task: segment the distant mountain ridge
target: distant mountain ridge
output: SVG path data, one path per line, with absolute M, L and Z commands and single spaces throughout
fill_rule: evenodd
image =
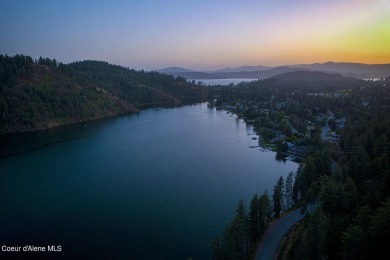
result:
M 260 71 L 270 69 L 273 67 L 264 66 L 260 65 L 256 66 L 243 66 L 236 68 L 226 68 L 214 71 L 218 73 L 233 72 L 241 72 L 246 71 L 244 72 Z
M 180 73 L 195 72 L 194 70 L 191 70 L 180 67 L 167 67 L 169 68 L 160 69 L 162 70 L 157 70 L 157 72 L 162 73 Z
M 367 64 L 359 63 L 337 62 L 325 62 L 327 63 L 297 64 L 274 67 L 260 66 L 262 65 L 254 66 L 243 66 L 235 68 L 228 68 L 212 71 L 195 71 L 178 67 L 174 67 L 158 70 L 158 72 L 179 76 L 189 79 L 223 79 L 236 78 L 259 79 L 265 79 L 281 74 L 296 71 L 316 71 L 325 72 L 333 74 L 339 74 L 346 77 L 351 77 L 360 79 L 373 78 L 384 78 L 390 76 L 390 63 L 384 64 Z
M 341 81 L 345 82 L 347 81 L 352 82 L 359 81 L 359 79 L 354 78 L 350 77 L 346 77 L 339 74 L 334 74 L 325 72 L 315 71 L 292 71 L 294 72 L 289 72 L 281 74 L 275 76 L 270 78 L 270 80 L 275 79 L 284 81 L 297 82 L 308 82 L 312 81 L 319 82 L 337 82 Z
M 327 62 L 325 63 L 317 63 L 305 65 L 292 65 L 289 67 L 300 68 L 306 68 L 318 71 L 331 72 L 348 75 L 357 75 L 353 77 L 360 78 L 382 78 L 390 76 L 390 63 L 386 64 L 368 64 L 358 63 L 338 62 L 340 63 L 332 62 Z

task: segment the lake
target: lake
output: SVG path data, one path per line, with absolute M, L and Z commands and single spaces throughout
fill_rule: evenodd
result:
M 206 85 L 214 86 L 215 85 L 224 85 L 226 86 L 232 84 L 236 85 L 239 83 L 244 82 L 248 82 L 255 81 L 258 79 L 240 78 L 233 78 L 231 79 L 195 79 L 196 83 L 201 82 Z M 190 81 L 192 81 L 191 79 Z
M 131 115 L 67 126 L 38 132 L 0 136 L 1 151 L 0 172 L 0 245 L 17 246 L 33 245 L 37 246 L 60 245 L 62 251 L 54 253 L 29 253 L 38 258 L 49 254 L 65 258 L 144 259 L 210 259 L 210 242 L 232 218 L 239 199 L 243 199 L 247 206 L 254 193 L 261 193 L 266 189 L 271 193 L 278 178 L 296 170 L 298 165 L 291 161 L 281 162 L 275 160 L 275 152 L 261 152 L 258 148 L 249 148 L 258 145 L 252 127 L 227 112 L 208 108 L 206 103 L 176 108 L 146 110 L 137 115 Z

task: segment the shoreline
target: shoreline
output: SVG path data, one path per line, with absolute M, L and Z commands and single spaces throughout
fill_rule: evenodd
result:
M 122 112 L 109 114 L 110 115 L 100 116 L 94 117 L 83 120 L 62 119 L 58 119 L 50 120 L 42 125 L 47 125 L 44 127 L 41 126 L 30 129 L 24 130 L 15 130 L 0 132 L 0 136 L 10 135 L 14 134 L 29 133 L 38 132 L 52 129 L 64 126 L 72 125 L 101 120 L 113 118 L 120 116 L 127 115 L 134 115 L 138 114 L 142 111 L 150 109 L 172 108 L 184 106 L 194 104 L 203 103 L 206 101 L 200 101 L 198 102 L 193 102 L 176 104 L 166 105 L 168 104 L 154 105 L 141 105 L 137 108 L 127 110 Z M 65 121 L 67 122 L 60 122 Z
M 253 124 L 253 120 L 247 120 L 244 116 L 240 115 L 233 111 L 225 108 L 224 107 L 216 106 L 208 102 L 208 106 L 212 108 L 213 107 L 217 109 L 217 110 L 224 111 L 228 114 L 233 115 L 238 119 L 242 119 L 245 123 L 245 124 L 250 125 L 253 127 L 253 131 L 256 136 L 258 141 L 258 145 L 254 146 L 250 146 L 248 147 L 252 149 L 255 148 L 261 148 L 261 152 L 271 151 L 272 152 L 278 153 L 283 156 L 279 159 L 286 160 L 295 162 L 299 162 L 302 161 L 305 157 L 301 155 L 289 151 L 285 152 L 277 151 L 274 144 L 269 142 L 262 139 L 261 135 L 256 132 Z
M 137 109 L 138 110 L 125 112 L 118 113 L 114 113 L 109 115 L 101 116 L 94 117 L 83 120 L 64 119 L 60 120 L 51 120 L 45 123 L 46 126 L 32 127 L 34 128 L 23 130 L 14 130 L 2 132 L 1 131 L 0 135 L 7 135 L 16 134 L 27 133 L 38 132 L 56 128 L 69 125 L 73 125 L 78 124 L 95 121 L 107 119 L 112 118 L 123 115 L 130 115 L 137 114 L 141 111 Z M 58 121 L 63 121 L 62 120 L 67 122 L 60 122 Z

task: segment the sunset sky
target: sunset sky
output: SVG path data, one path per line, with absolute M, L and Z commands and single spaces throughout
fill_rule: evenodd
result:
M 372 63 L 390 63 L 390 0 L 242 0 L 181 0 L 98 1 L 64 0 L 41 1 L 0 0 L 0 54 L 12 55 L 19 53 L 30 55 L 36 58 L 40 56 L 54 58 L 65 63 L 85 59 L 104 60 L 108 62 L 145 70 L 158 69 L 171 66 L 178 66 L 199 70 L 209 70 L 246 65 L 266 65 L 270 66 L 333 61 Z

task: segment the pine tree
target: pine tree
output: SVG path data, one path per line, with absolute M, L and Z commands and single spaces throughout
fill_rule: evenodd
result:
M 290 172 L 287 177 L 286 179 L 285 186 L 285 193 L 286 207 L 287 209 L 291 207 L 293 202 L 293 178 L 294 173 L 292 172 Z
M 281 175 L 277 183 L 274 188 L 273 201 L 273 205 L 274 217 L 279 217 L 281 212 L 283 209 L 283 193 L 284 181 L 282 176 Z

